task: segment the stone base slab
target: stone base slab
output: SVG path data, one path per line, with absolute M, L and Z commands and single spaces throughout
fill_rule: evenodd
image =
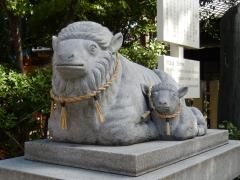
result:
M 212 149 L 222 145 L 228 143 L 228 131 L 224 130 L 208 130 L 207 135 L 184 141 L 157 141 L 149 142 L 128 146 L 122 146 L 118 147 L 85 145 L 61 143 L 53 142 L 49 140 L 40 140 L 28 142 L 25 143 L 25 159 L 39 161 L 56 164 L 82 168 L 107 172 L 132 176 L 138 176 L 150 172 L 168 165 L 193 156 Z
M 117 179 L 126 180 L 172 180 L 184 180 L 188 179 L 195 180 L 232 180 L 240 174 L 240 141 L 229 141 L 229 144 L 224 145 L 217 148 L 178 162 L 152 172 L 143 175 L 138 177 L 128 177 L 126 176 L 83 169 L 70 167 L 37 162 L 26 160 L 22 157 L 0 161 L 0 179 L 5 180 L 77 180 L 81 179 L 86 180 L 119 180 Z

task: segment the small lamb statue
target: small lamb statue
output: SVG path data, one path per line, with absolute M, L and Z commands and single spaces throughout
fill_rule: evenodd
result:
M 188 87 L 184 87 L 177 89 L 177 87 L 169 83 L 160 83 L 152 86 L 141 85 L 143 92 L 147 97 L 149 102 L 149 106 L 151 113 L 151 117 L 156 125 L 161 139 L 170 139 L 183 140 L 195 137 L 196 136 L 201 136 L 206 134 L 207 128 L 207 124 L 201 112 L 197 108 L 193 107 L 187 107 L 184 102 L 181 98 L 186 95 L 188 91 Z

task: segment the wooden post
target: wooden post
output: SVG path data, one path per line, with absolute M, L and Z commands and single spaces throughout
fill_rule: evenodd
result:
M 209 114 L 210 124 L 210 128 L 216 129 L 217 127 L 218 129 L 218 123 L 217 125 L 218 119 L 217 115 L 218 105 L 218 99 L 219 85 L 219 81 L 217 80 L 213 80 L 215 81 L 210 81 L 209 87 L 210 99 L 210 105 L 209 103 L 210 109 L 209 107 L 210 111 Z
M 202 98 L 195 98 L 194 97 L 192 106 L 197 107 L 202 113 L 203 111 L 203 102 Z

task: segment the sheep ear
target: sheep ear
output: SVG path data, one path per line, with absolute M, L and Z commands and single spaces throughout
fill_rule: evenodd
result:
M 114 53 L 118 51 L 121 47 L 123 42 L 123 38 L 122 33 L 118 33 L 114 35 L 110 43 L 110 47 L 109 45 L 110 50 Z
M 141 84 L 141 88 L 144 95 L 148 95 L 149 87 L 147 85 L 143 84 Z
M 186 95 L 188 91 L 188 87 L 182 87 L 178 89 L 178 97 L 181 98 Z
M 153 70 L 161 80 L 165 80 L 166 78 L 166 72 L 165 74 L 162 70 L 158 69 L 155 69 Z
M 155 69 L 153 70 L 156 74 L 160 74 L 161 72 L 161 70 L 159 69 Z
M 58 38 L 56 36 L 52 36 L 52 47 L 55 52 L 57 48 Z

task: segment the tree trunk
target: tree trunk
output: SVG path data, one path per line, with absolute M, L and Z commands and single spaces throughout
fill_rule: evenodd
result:
M 8 15 L 9 21 L 9 25 L 13 40 L 14 51 L 16 56 L 16 60 L 18 64 L 18 66 L 21 72 L 23 72 L 24 69 L 23 64 L 23 53 L 22 46 L 21 29 L 21 19 L 18 17 L 17 17 L 10 15 L 9 17 Z
M 74 19 L 76 7 L 78 0 L 71 0 L 69 4 L 69 7 L 67 8 L 67 12 L 64 18 L 64 26 L 68 25 L 69 24 L 74 22 Z
M 140 37 L 140 42 L 143 47 L 146 47 L 147 44 L 146 39 L 146 34 L 141 34 Z
M 12 38 L 13 45 L 17 63 L 18 63 L 18 66 L 21 72 L 23 72 L 23 54 L 22 47 L 21 30 L 21 17 L 15 16 L 6 8 L 6 4 L 5 0 L 0 0 L 0 8 L 2 8 L 5 12 L 8 18 L 9 26 Z

